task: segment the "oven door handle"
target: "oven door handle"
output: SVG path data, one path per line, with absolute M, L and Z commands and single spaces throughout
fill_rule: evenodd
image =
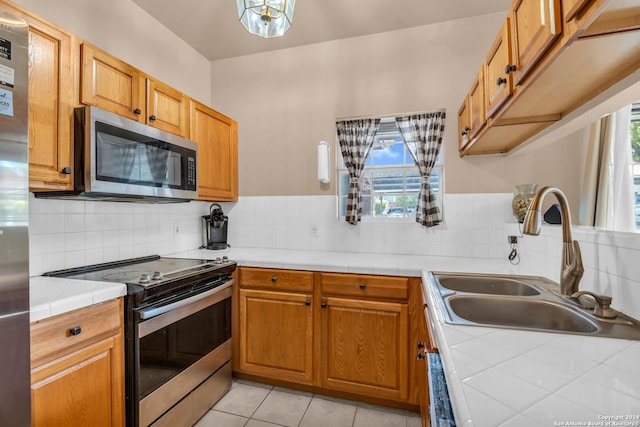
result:
M 233 281 L 230 280 L 222 285 L 189 298 L 165 305 L 157 307 L 139 311 L 139 316 L 141 320 L 146 320 L 168 312 L 194 303 L 203 299 L 207 298 L 232 286 Z

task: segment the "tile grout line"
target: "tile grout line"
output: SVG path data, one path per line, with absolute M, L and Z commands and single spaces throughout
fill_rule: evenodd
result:
M 309 407 L 310 407 L 311 403 L 315 397 L 315 394 L 312 394 L 308 404 L 300 420 L 297 425 L 299 427 L 304 419 L 305 416 L 308 411 Z
M 252 419 L 254 419 L 253 417 L 257 411 L 264 402 L 271 392 L 272 390 L 273 392 L 273 388 L 270 388 L 268 392 L 265 396 L 256 407 L 247 420 L 243 425 L 243 427 Z M 257 421 L 261 421 L 263 420 L 259 420 Z

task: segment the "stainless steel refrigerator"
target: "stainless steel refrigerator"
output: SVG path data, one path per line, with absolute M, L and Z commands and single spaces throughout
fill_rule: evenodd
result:
M 28 28 L 25 23 L 0 9 L 0 426 L 22 427 L 31 425 L 29 317 L 29 262 L 28 239 L 28 53 Z

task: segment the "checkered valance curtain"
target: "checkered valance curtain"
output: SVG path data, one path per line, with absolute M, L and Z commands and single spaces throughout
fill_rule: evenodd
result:
M 337 128 L 338 139 L 344 162 L 350 176 L 350 184 L 346 208 L 346 221 L 351 224 L 356 225 L 361 218 L 360 195 L 360 188 L 359 183 L 361 174 L 367 157 L 373 145 L 374 140 L 381 119 L 363 119 L 359 120 L 338 121 L 336 124 Z
M 429 182 L 430 175 L 440 150 L 444 134 L 445 120 L 445 111 L 424 114 L 396 117 L 396 122 L 405 144 L 420 172 L 422 180 L 416 213 L 416 222 L 428 227 L 438 225 L 442 220 L 442 216 Z M 415 144 L 415 152 L 411 148 L 411 143 Z

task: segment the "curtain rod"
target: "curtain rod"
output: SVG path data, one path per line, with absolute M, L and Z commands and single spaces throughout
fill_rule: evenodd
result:
M 350 117 L 336 118 L 336 121 L 356 120 L 365 119 L 377 119 L 390 118 L 394 117 L 411 115 L 426 114 L 438 112 L 446 112 L 446 108 L 440 108 L 442 109 L 437 109 L 426 111 L 409 112 L 399 113 L 393 113 L 381 115 L 368 115 L 356 116 Z

